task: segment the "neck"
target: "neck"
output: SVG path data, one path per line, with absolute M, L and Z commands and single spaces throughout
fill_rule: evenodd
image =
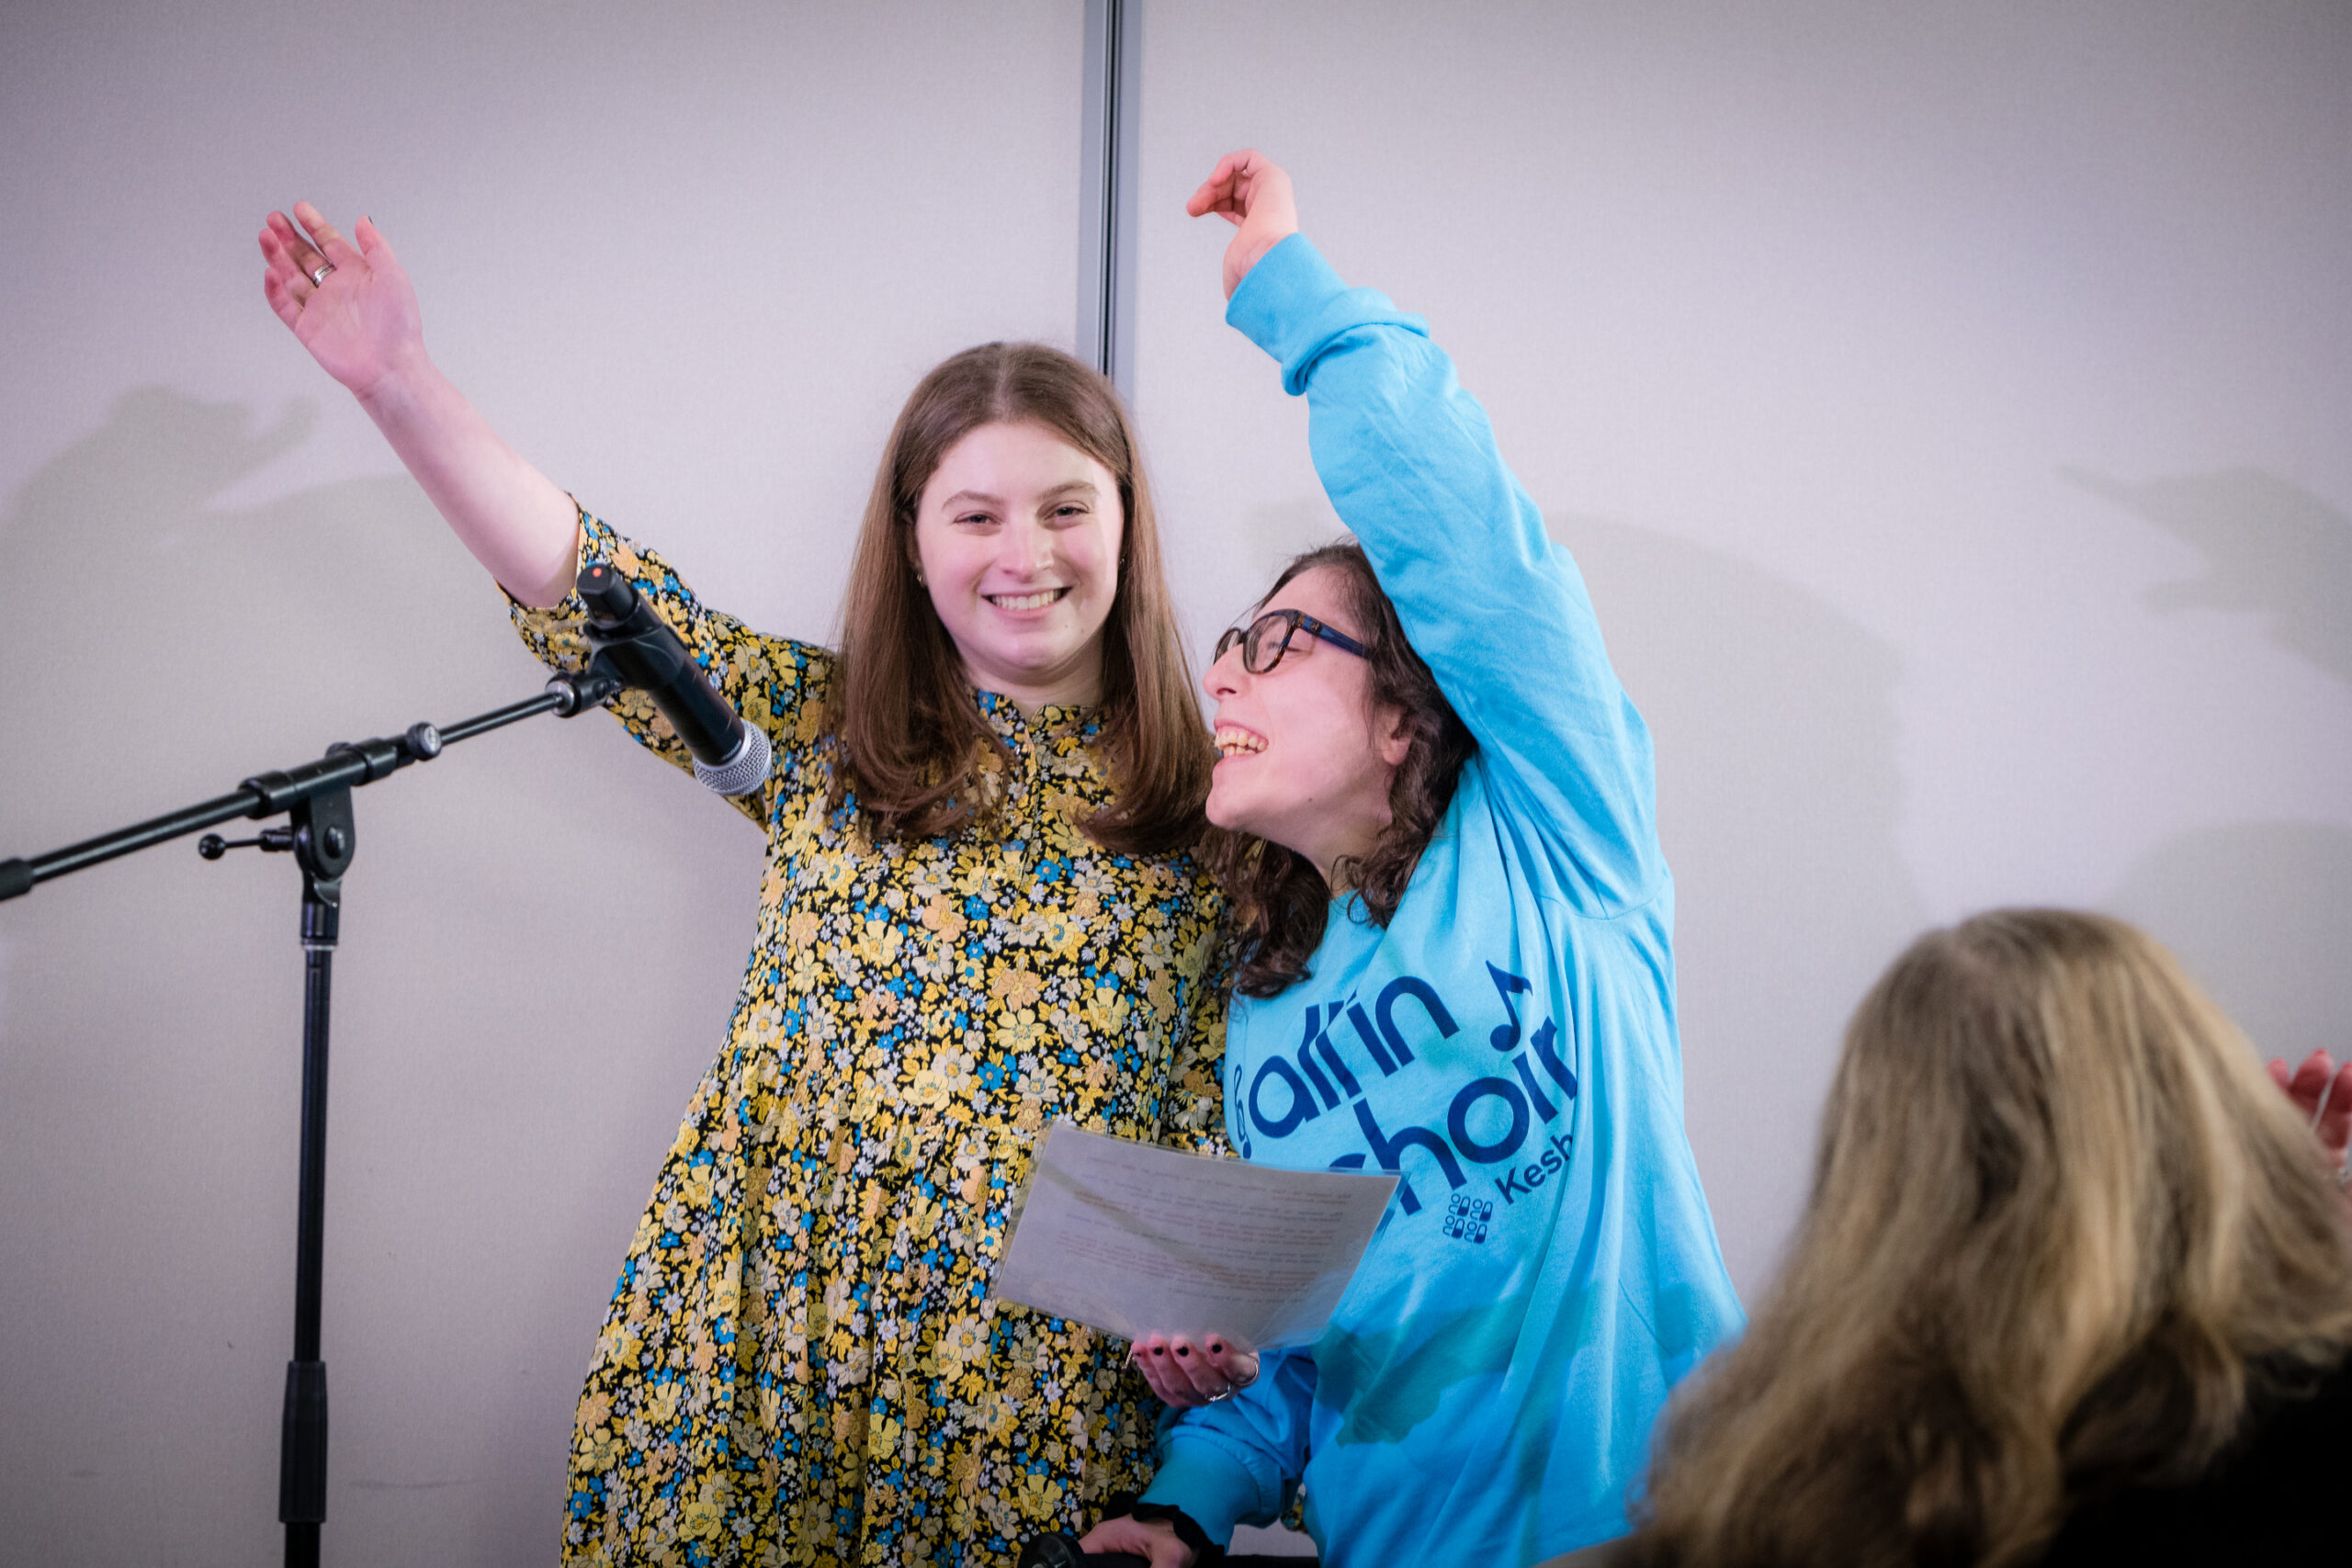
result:
M 1298 849 L 1314 865 L 1331 897 L 1338 897 L 1352 890 L 1354 883 L 1350 871 L 1377 846 L 1381 833 L 1386 825 L 1385 821 L 1327 841 L 1312 849 Z
M 1067 670 L 1053 671 L 1037 680 L 989 677 L 965 663 L 965 680 L 973 689 L 991 692 L 1010 702 L 1027 716 L 1046 706 L 1094 707 L 1102 701 L 1102 671 L 1099 642 Z

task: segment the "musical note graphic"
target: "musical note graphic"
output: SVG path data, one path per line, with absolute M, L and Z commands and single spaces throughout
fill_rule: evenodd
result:
M 1532 992 L 1532 984 L 1527 978 L 1503 971 L 1489 962 L 1486 965 L 1510 1018 L 1510 1023 L 1495 1027 L 1490 1035 L 1490 1044 L 1498 1052 L 1508 1052 L 1517 1044 L 1522 1033 L 1521 1021 L 1512 999 L 1514 994 Z

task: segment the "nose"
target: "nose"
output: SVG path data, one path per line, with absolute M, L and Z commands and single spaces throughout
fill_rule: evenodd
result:
M 1207 694 L 1220 702 L 1236 694 L 1247 673 L 1243 666 L 1243 658 L 1241 647 L 1238 644 L 1216 660 L 1204 673 L 1202 683 Z
M 1035 577 L 1046 567 L 1051 557 L 1053 541 L 1049 531 L 1033 518 L 1016 518 L 1002 535 L 1003 546 L 1000 559 L 1005 569 L 1022 578 Z

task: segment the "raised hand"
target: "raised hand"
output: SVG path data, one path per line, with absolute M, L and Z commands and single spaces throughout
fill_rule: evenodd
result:
M 1228 299 L 1261 256 L 1299 228 L 1291 179 L 1282 168 L 1254 150 L 1245 150 L 1227 154 L 1186 203 L 1186 211 L 1194 218 L 1217 213 L 1238 228 L 1223 259 L 1223 287 Z
M 263 288 L 269 305 L 329 375 L 365 401 L 372 400 L 389 378 L 423 362 L 421 316 L 413 287 L 389 244 L 365 216 L 355 225 L 356 246 L 307 202 L 297 202 L 292 220 L 284 212 L 272 211 L 258 239 L 266 264 Z
M 523 604 L 543 607 L 557 604 L 569 591 L 576 566 L 579 524 L 571 498 L 514 452 L 437 369 L 424 351 L 415 293 L 390 247 L 366 217 L 356 224 L 354 245 L 308 202 L 297 202 L 293 219 L 273 211 L 258 239 L 266 262 L 264 291 L 271 309 L 325 370 L 354 394 L 431 501 L 477 559 Z
M 2282 1059 L 2267 1063 L 2268 1073 L 2311 1122 L 2329 1161 L 2340 1169 L 2346 1163 L 2347 1147 L 2352 1147 L 2352 1059 L 2338 1066 L 2324 1050 L 2316 1050 L 2291 1072 Z
M 1219 1337 L 1209 1337 L 1198 1344 L 1187 1337 L 1151 1335 L 1136 1340 L 1129 1358 L 1142 1371 L 1156 1395 L 1171 1407 L 1187 1408 L 1218 1402 L 1255 1382 L 1260 1372 L 1259 1356 Z

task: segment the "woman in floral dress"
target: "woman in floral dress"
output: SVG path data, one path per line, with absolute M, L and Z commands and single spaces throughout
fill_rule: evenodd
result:
M 988 1296 L 1013 1201 L 1037 1137 L 1056 1117 L 1119 1135 L 1220 1152 L 1218 894 L 1191 856 L 1213 754 L 1183 669 L 1132 432 L 1106 383 L 1064 354 L 995 344 L 955 356 L 918 386 L 891 435 L 857 547 L 840 653 L 756 633 L 699 603 L 662 558 L 612 531 L 510 450 L 424 356 L 413 293 L 386 242 L 362 219 L 352 243 L 301 204 L 263 231 L 267 299 L 322 367 L 355 393 L 456 532 L 509 593 L 524 639 L 551 665 L 583 658 L 578 568 L 605 560 L 649 598 L 777 754 L 770 779 L 738 803 L 768 837 L 757 935 L 724 1047 L 695 1091 L 623 1267 L 575 1421 L 563 1555 L 609 1563 L 1009 1564 L 1024 1537 L 1077 1525 L 1141 1477 L 1158 1407 L 1117 1341 Z M 613 705 L 635 739 L 683 768 L 689 755 L 647 700 L 629 693 Z

